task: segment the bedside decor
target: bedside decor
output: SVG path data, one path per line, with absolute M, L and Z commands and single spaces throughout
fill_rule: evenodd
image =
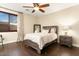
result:
M 64 35 L 67 36 L 70 29 L 71 29 L 70 26 L 65 26 L 63 27 L 64 33 Z

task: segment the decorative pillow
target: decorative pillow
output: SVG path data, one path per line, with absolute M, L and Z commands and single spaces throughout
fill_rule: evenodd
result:
M 55 33 L 56 32 L 56 28 L 52 28 L 51 31 L 51 33 Z
M 36 28 L 35 33 L 39 33 L 39 30 L 37 29 Z

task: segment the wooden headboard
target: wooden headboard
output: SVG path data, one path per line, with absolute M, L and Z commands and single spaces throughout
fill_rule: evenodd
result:
M 55 28 L 56 30 L 57 36 L 58 34 L 58 26 L 43 26 L 42 28 L 46 30 L 49 30 L 49 34 L 50 33 L 52 28 Z

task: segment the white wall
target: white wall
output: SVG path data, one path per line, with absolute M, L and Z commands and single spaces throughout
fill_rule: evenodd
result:
M 37 24 L 37 17 L 26 14 L 24 14 L 24 34 L 28 33 L 32 33 L 33 31 L 33 26 L 36 22 Z
M 60 33 L 58 34 L 62 35 L 63 31 L 62 33 L 63 27 L 63 25 L 67 25 L 66 24 L 71 26 L 71 29 L 68 34 L 72 36 L 73 36 L 73 45 L 78 46 L 79 48 L 79 5 L 77 6 L 76 6 L 66 9 L 53 13 L 45 16 L 42 16 L 38 17 L 38 23 L 42 25 L 42 26 L 45 25 L 58 25 L 60 30 L 59 31 Z
M 15 42 L 17 41 L 17 36 L 18 38 L 17 33 L 18 32 L 1 32 L 3 33 L 0 32 L 1 35 L 2 33 L 4 40 L 3 44 L 5 44 Z

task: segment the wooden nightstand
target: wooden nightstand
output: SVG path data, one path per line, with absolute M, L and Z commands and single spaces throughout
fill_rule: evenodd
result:
M 60 35 L 59 39 L 60 41 L 60 45 L 65 45 L 69 47 L 72 47 L 72 36 L 70 36 Z

